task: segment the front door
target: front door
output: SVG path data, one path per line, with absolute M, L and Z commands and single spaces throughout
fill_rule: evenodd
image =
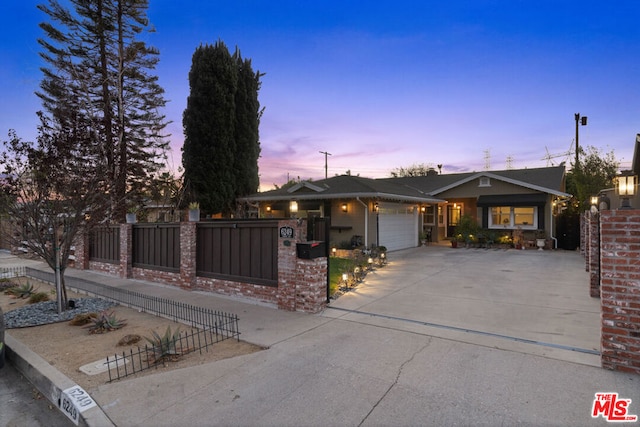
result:
M 460 204 L 456 203 L 452 204 L 447 204 L 447 237 L 453 237 L 455 232 L 455 227 L 458 225 L 461 215 L 462 208 Z

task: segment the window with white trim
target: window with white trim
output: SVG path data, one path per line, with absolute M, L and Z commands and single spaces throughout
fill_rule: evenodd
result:
M 502 206 L 489 207 L 489 219 L 488 224 L 489 228 L 514 228 L 519 227 L 523 229 L 537 229 L 538 211 L 536 207 L 524 207 Z
M 435 218 L 436 206 L 434 205 L 429 205 L 425 207 L 424 218 L 424 224 L 433 225 L 435 225 Z

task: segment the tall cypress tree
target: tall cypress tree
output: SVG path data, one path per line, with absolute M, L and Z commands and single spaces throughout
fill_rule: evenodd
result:
M 259 123 L 262 113 L 258 99 L 258 94 L 260 87 L 260 78 L 262 74 L 253 71 L 250 59 L 242 59 L 240 52 L 237 48 L 234 56 L 238 70 L 238 90 L 236 94 L 236 139 L 237 145 L 235 169 L 237 173 L 236 198 L 257 192 L 259 187 L 258 160 L 260 154 L 259 131 Z
M 258 169 L 257 160 L 260 152 L 258 131 L 260 108 L 258 101 L 259 73 L 253 73 L 250 60 L 242 60 L 238 51 L 232 56 L 223 42 L 219 41 L 212 45 L 202 45 L 196 49 L 192 59 L 192 65 L 189 75 L 190 93 L 183 116 L 183 125 L 185 137 L 182 159 L 185 183 L 193 199 L 199 201 L 202 211 L 227 215 L 234 211 L 236 197 L 254 192 L 258 189 Z

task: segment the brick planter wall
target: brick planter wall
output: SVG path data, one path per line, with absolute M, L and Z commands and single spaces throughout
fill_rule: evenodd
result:
M 604 368 L 640 374 L 640 210 L 601 211 L 601 286 L 600 290 L 602 319 L 602 364 Z

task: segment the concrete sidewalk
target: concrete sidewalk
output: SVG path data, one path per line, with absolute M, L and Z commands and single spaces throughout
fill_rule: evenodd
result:
M 104 425 L 110 421 L 117 426 L 234 425 L 312 426 L 407 425 L 607 425 L 605 419 L 590 417 L 596 392 L 617 392 L 621 398 L 632 399 L 629 414 L 640 414 L 640 377 L 597 368 L 592 354 L 536 344 L 549 337 L 570 337 L 594 314 L 589 300 L 578 302 L 573 311 L 582 313 L 582 321 L 569 322 L 560 335 L 547 334 L 575 315 L 562 315 L 562 305 L 576 297 L 560 292 L 555 305 L 539 300 L 517 304 L 518 293 L 492 271 L 509 270 L 502 273 L 538 283 L 555 258 L 566 275 L 557 280 L 588 291 L 583 264 L 574 252 L 522 253 L 461 250 L 435 247 L 390 253 L 390 265 L 369 275 L 363 285 L 335 301 L 320 315 L 283 312 L 271 307 L 227 298 L 71 269 L 66 274 L 176 300 L 238 314 L 242 340 L 265 346 L 268 350 L 195 367 L 102 385 L 90 392 L 107 418 L 90 420 L 89 425 Z M 528 331 L 522 319 L 535 319 L 539 309 L 548 325 L 541 331 Z M 588 350 L 592 345 L 588 324 L 584 335 L 570 346 Z M 518 337 L 523 334 L 534 343 L 524 343 L 501 338 L 497 335 Z M 505 326 L 504 318 L 482 315 L 499 308 L 501 314 L 513 320 Z M 484 336 L 473 331 L 495 331 L 495 336 Z M 501 295 L 492 291 L 486 296 L 488 289 L 502 289 Z M 518 257 L 506 263 L 505 256 Z M 460 329 L 446 329 L 438 326 L 454 326 Z M 455 294 L 462 302 L 455 304 Z

